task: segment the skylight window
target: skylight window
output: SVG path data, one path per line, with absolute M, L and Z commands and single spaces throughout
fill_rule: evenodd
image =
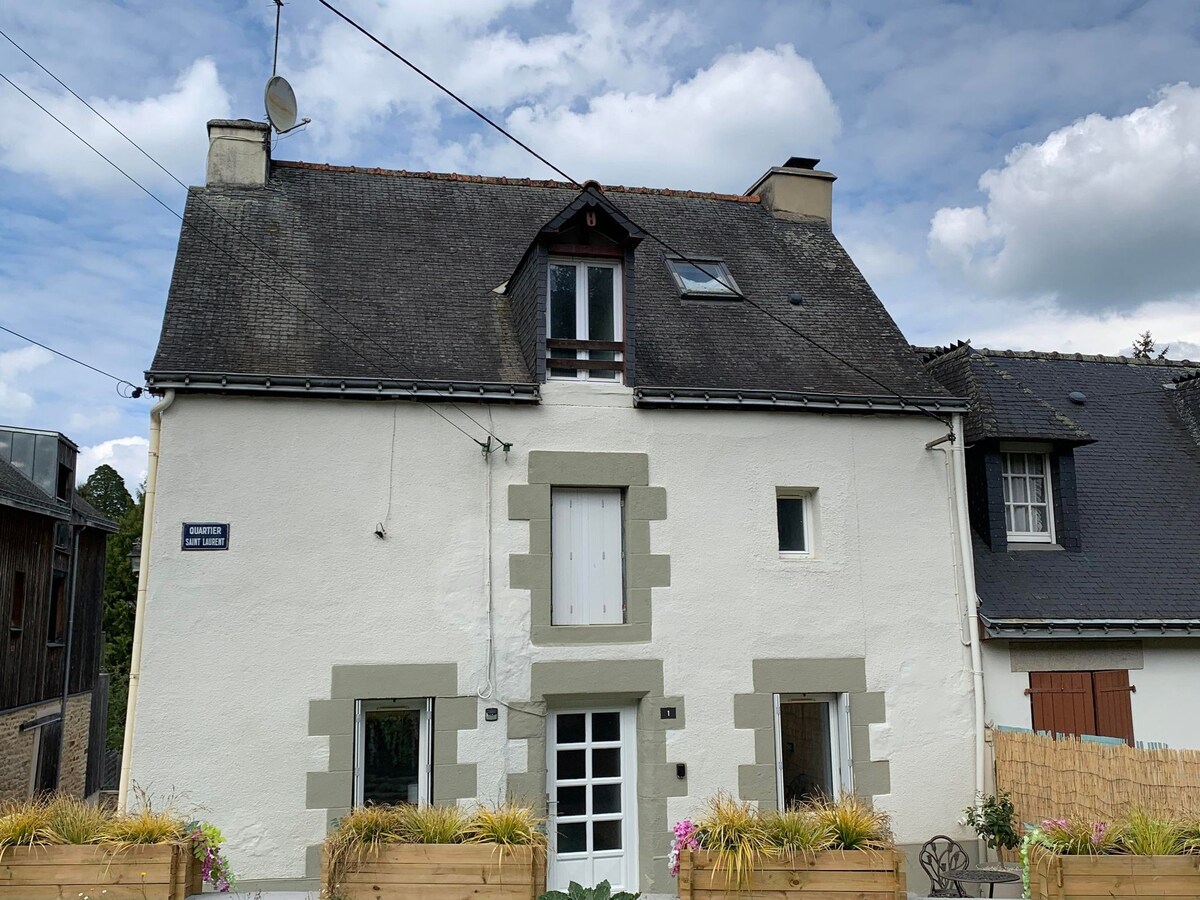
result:
M 720 296 L 737 296 L 738 289 L 726 264 L 722 261 L 699 259 L 692 261 L 680 259 L 668 259 L 667 263 L 680 291 L 683 295 Z

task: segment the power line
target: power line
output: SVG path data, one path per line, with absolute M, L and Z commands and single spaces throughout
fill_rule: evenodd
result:
M 138 399 L 142 394 L 144 389 L 129 381 L 58 350 L 48 345 L 13 330 L 0 324 L 0 330 L 44 349 L 51 353 L 113 380 L 117 386 L 119 394 L 123 385 L 129 389 L 129 393 L 121 395 L 127 398 Z
M 377 364 L 358 350 L 356 346 L 333 333 L 318 320 L 292 302 L 280 291 L 198 228 L 95 147 L 4 74 L 0 72 L 0 77 L 157 203 L 180 220 L 184 227 L 192 229 L 240 267 L 276 293 L 278 297 L 323 331 L 341 342 L 373 368 L 377 368 Z M 391 354 L 368 332 L 359 326 L 288 269 L 276 258 L 199 195 L 197 200 L 279 268 L 283 273 L 336 314 L 349 326 L 360 333 L 416 379 L 409 391 L 415 396 L 423 381 L 411 367 Z M 0 35 L 16 47 L 161 170 L 186 190 L 185 184 L 108 119 L 16 43 L 1 30 Z M 443 399 L 458 412 L 503 446 L 510 445 L 430 384 L 424 382 L 424 386 Z M 482 447 L 482 443 L 434 407 L 428 409 Z
M 900 400 L 903 406 L 907 401 L 905 397 L 894 389 L 752 300 L 733 285 L 729 284 L 696 261 L 672 247 L 668 242 L 632 219 L 602 192 L 597 192 L 603 201 L 667 251 L 694 266 L 706 276 L 725 287 L 728 291 L 814 347 Z M 583 185 L 547 159 L 409 60 L 370 31 L 325 0 L 318 0 L 319 3 L 470 112 L 577 188 L 583 189 Z M 916 402 L 911 407 L 947 427 L 951 427 L 951 423 Z

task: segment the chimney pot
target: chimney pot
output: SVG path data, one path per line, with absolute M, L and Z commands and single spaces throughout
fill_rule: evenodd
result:
M 832 215 L 832 185 L 836 178 L 833 174 L 815 168 L 820 161 L 816 158 L 792 156 L 781 166 L 771 168 L 744 193 L 748 195 L 759 194 L 763 204 L 775 217 L 792 221 L 801 221 L 819 219 L 831 225 Z
M 270 126 L 266 123 L 246 119 L 230 120 L 215 119 L 208 122 L 209 149 L 207 160 L 206 185 L 213 186 L 262 187 L 267 183 L 270 159 Z

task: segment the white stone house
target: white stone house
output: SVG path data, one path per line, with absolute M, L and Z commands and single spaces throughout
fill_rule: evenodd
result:
M 525 800 L 550 813 L 551 883 L 602 881 L 653 894 L 674 893 L 666 862 L 672 825 L 721 788 L 765 806 L 853 789 L 892 813 L 900 842 L 910 848 L 953 825 L 975 790 L 973 691 L 949 455 L 926 447 L 959 425 L 965 404 L 932 381 L 830 229 L 832 177 L 801 158 L 767 172 L 744 196 L 369 170 L 268 160 L 265 125 L 213 122 L 209 185 L 191 190 L 158 352 L 148 376 L 160 403 L 161 438 L 131 770 L 137 784 L 191 795 L 231 839 L 230 857 L 250 889 L 301 890 L 317 886 L 320 844 L 331 822 L 359 802 Z M 841 362 L 779 323 L 779 319 L 836 353 Z M 224 550 L 186 550 L 188 536 Z

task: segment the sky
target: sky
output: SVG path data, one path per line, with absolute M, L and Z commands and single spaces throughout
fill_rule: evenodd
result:
M 1200 4 L 1193 0 L 944 2 L 909 0 L 690 0 L 674 3 L 631 0 L 330 0 L 580 181 L 739 192 L 791 155 L 819 157 L 834 174 L 834 229 L 911 342 L 928 345 L 969 338 L 977 346 L 1119 354 L 1145 329 L 1176 358 L 1200 358 Z M 180 222 L 4 82 L 0 86 L 0 323 L 138 384 L 154 353 Z M 159 0 L 62 0 L 2 5 L 0 27 L 185 183 L 202 184 L 208 118 L 262 118 L 262 89 L 271 72 L 275 11 L 273 0 L 164 3 Z M 313 0 L 291 0 L 283 9 L 278 68 L 293 84 L 309 127 L 277 139 L 275 158 L 492 175 L 552 177 L 544 167 L 455 105 Z M 149 398 L 124 399 L 111 381 L 0 332 L 0 422 L 64 431 L 81 446 L 80 476 L 104 461 L 116 466 L 133 489 L 145 475 Z M 1 38 L 0 70 L 175 210 L 182 211 L 184 190 Z

